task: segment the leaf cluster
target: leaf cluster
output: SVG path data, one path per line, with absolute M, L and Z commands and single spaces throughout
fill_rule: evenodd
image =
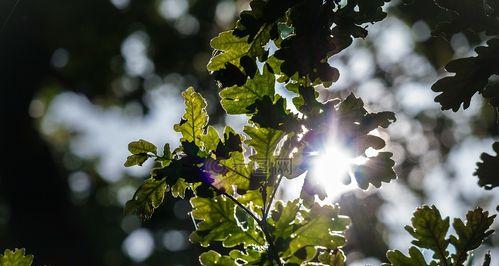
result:
M 490 104 L 494 108 L 496 113 L 499 112 L 499 83 L 496 78 L 499 73 L 499 2 L 495 0 L 474 1 L 462 0 L 434 0 L 435 5 L 441 9 L 443 18 L 447 18 L 440 21 L 433 30 L 432 35 L 448 39 L 457 33 L 472 33 L 478 36 L 482 36 L 486 41 L 486 46 L 479 46 L 475 48 L 476 56 L 456 59 L 451 61 L 445 66 L 445 70 L 453 75 L 444 77 L 435 82 L 432 86 L 433 91 L 440 93 L 435 99 L 441 106 L 441 110 L 450 110 L 457 112 L 460 108 L 467 109 L 470 105 L 472 97 L 477 93 L 481 94 Z M 478 168 L 475 174 L 479 179 L 479 185 L 489 189 L 495 188 L 498 181 L 492 176 L 497 175 L 497 171 L 493 172 L 497 167 L 497 161 L 484 152 L 482 156 L 483 162 L 478 162 Z
M 256 73 L 258 62 L 270 61 L 274 72 L 282 74 L 281 81 L 290 80 L 304 84 L 308 82 L 315 84 L 323 83 L 330 84 L 338 79 L 339 73 L 337 69 L 329 65 L 327 61 L 331 56 L 340 52 L 351 44 L 353 38 L 365 38 L 367 34 L 366 25 L 383 19 L 387 16 L 382 7 L 387 0 L 351 0 L 342 5 L 337 1 L 307 0 L 253 0 L 250 4 L 251 10 L 243 11 L 234 29 L 221 33 L 211 41 L 211 45 L 215 50 L 214 55 L 208 64 L 208 70 L 212 72 L 214 77 L 222 87 L 242 86 L 246 83 L 248 78 L 252 79 Z
M 233 248 L 229 255 L 221 255 L 212 251 L 201 256 L 200 261 L 206 265 L 231 260 L 235 263 L 249 264 L 253 263 L 287 263 L 291 265 L 307 261 L 319 263 L 345 259 L 339 249 L 345 242 L 343 233 L 348 227 L 349 219 L 339 214 L 339 207 L 332 205 L 322 206 L 315 202 L 314 193 L 309 193 L 312 186 L 304 185 L 302 198 L 285 203 L 278 201 L 272 205 L 281 178 L 293 178 L 309 169 L 307 162 L 313 159 L 312 151 L 320 152 L 320 142 L 326 140 L 330 132 L 330 122 L 334 121 L 341 140 L 350 143 L 355 155 L 364 156 L 366 163 L 362 165 L 352 165 L 360 188 L 366 189 L 371 184 L 377 187 L 395 177 L 390 152 L 380 152 L 376 157 L 365 157 L 365 150 L 369 148 L 382 149 L 385 144 L 384 140 L 368 133 L 379 127 L 386 127 L 395 120 L 394 114 L 389 112 L 369 113 L 364 107 L 364 103 L 352 94 L 343 101 L 336 100 L 322 103 L 302 89 L 301 109 L 309 116 L 290 113 L 284 98 L 265 86 L 274 85 L 273 74 L 265 70 L 260 74 L 263 78 L 251 80 L 255 85 L 252 92 L 241 90 L 236 93 L 242 97 L 254 97 L 253 102 L 226 101 L 223 107 L 247 113 L 250 122 L 244 129 L 244 135 L 239 134 L 229 127 L 225 128 L 221 137 L 217 130 L 208 124 L 208 115 L 206 111 L 206 100 L 191 87 L 183 93 L 186 109 L 181 121 L 173 127 L 182 135 L 181 146 L 171 151 L 169 145 L 165 145 L 163 155 L 159 156 L 158 149 L 152 143 L 142 140 L 130 143 L 129 148 L 131 154 L 124 165 L 130 165 L 130 157 L 141 155 L 155 160 L 157 166 L 151 172 L 151 177 L 140 186 L 133 197 L 126 205 L 125 212 L 135 214 L 145 219 L 150 218 L 154 211 L 164 201 L 165 193 L 170 192 L 175 197 L 185 197 L 187 189 L 195 194 L 190 200 L 193 210 L 191 214 L 196 221 L 196 230 L 190 235 L 190 240 L 206 247 L 219 240 L 225 248 Z M 299 154 L 291 152 L 299 148 L 300 160 L 294 160 L 290 167 L 295 169 L 287 173 L 275 172 L 272 165 L 281 158 L 292 159 Z M 236 247 L 245 247 L 245 252 L 236 251 Z M 233 87 L 220 91 L 222 95 Z M 309 92 L 315 91 L 314 87 L 308 87 Z M 299 142 L 297 135 L 302 135 Z M 249 152 L 249 159 L 244 156 Z
M 348 163 L 349 172 L 346 178 L 355 181 L 359 188 L 366 189 L 371 185 L 376 188 L 396 178 L 392 153 L 385 151 L 385 140 L 373 134 L 374 130 L 386 128 L 397 119 L 392 112 L 369 113 L 361 99 L 352 94 L 344 99 L 320 100 L 317 86 L 330 84 L 338 79 L 339 72 L 328 64 L 330 57 L 348 47 L 354 38 L 363 38 L 367 36 L 366 24 L 382 20 L 387 15 L 381 8 L 387 0 L 349 0 L 343 5 L 331 0 L 253 0 L 250 4 L 251 9 L 243 12 L 234 29 L 221 33 L 211 41 L 214 53 L 207 67 L 220 86 L 220 103 L 228 114 L 245 115 L 248 121 L 242 133 L 226 126 L 222 132 L 209 123 L 206 100 L 191 87 L 183 92 L 185 111 L 179 123 L 173 129 L 181 134 L 180 146 L 172 150 L 166 143 L 161 156 L 155 145 L 144 140 L 132 142 L 129 146 L 130 154 L 124 166 L 141 165 L 150 158 L 156 163 L 151 174 L 126 205 L 125 212 L 148 219 L 170 194 L 174 197 L 189 197 L 195 229 L 189 240 L 206 247 L 218 242 L 223 248 L 224 254 L 211 250 L 200 255 L 201 265 L 345 265 L 345 256 L 341 249 L 346 242 L 344 233 L 350 224 L 349 218 L 340 214 L 339 206 L 332 204 L 318 204 L 327 196 L 323 187 L 313 177 L 313 162 L 320 156 L 327 156 L 326 148 L 331 141 L 344 144 L 356 160 Z M 492 232 L 488 229 L 494 217 L 479 209 L 468 213 L 466 224 L 457 218 L 452 224 L 458 235 L 446 237 L 450 219 L 442 219 L 436 208 L 424 206 L 416 211 L 411 226 L 406 228 L 415 239 L 413 245 L 435 251 L 434 260 L 429 266 L 444 263 L 463 264 L 468 252 L 474 249 Z M 463 81 L 472 73 L 465 72 L 472 68 L 486 68 L 494 64 L 490 59 L 497 44 L 492 40 L 487 48 L 479 48 L 477 58 L 455 63 L 448 69 L 457 75 L 433 87 L 443 92 L 441 97 L 447 106 L 455 106 L 455 102 L 466 102 L 470 93 L 452 94 L 455 99 L 448 100 L 448 86 L 457 84 L 456 77 Z M 300 197 L 286 202 L 279 201 L 277 194 L 283 178 L 291 179 L 304 176 Z M 411 248 L 409 258 L 398 251 L 388 252 L 388 258 L 393 265 L 427 265 L 418 248 Z M 295 96 L 290 100 L 276 93 L 275 87 L 282 85 Z M 457 249 L 451 256 L 447 249 L 450 243 Z M 376 150 L 375 156 L 367 156 L 366 149 Z M 283 168 L 278 167 L 283 159 L 290 163 Z M 475 90 L 485 93 L 478 85 Z
M 456 217 L 453 221 L 452 225 L 456 233 L 448 236 L 448 231 L 450 226 L 449 217 L 442 218 L 440 213 L 436 207 L 424 205 L 415 211 L 411 220 L 412 225 L 404 227 L 411 235 L 414 239 L 412 242 L 413 246 L 409 249 L 409 253 L 406 257 L 401 251 L 393 250 L 387 252 L 387 257 L 390 263 L 385 265 L 402 266 L 411 266 L 442 265 L 455 266 L 464 265 L 468 257 L 470 252 L 479 247 L 485 239 L 494 232 L 489 229 L 493 222 L 496 215 L 489 216 L 489 213 L 479 208 L 469 211 L 466 215 L 466 222 Z M 425 249 L 430 250 L 433 254 L 432 260 L 427 262 L 420 249 Z M 450 251 L 450 245 L 453 246 L 454 251 Z

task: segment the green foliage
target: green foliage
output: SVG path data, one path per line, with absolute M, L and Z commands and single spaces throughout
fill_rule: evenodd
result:
M 193 208 L 192 214 L 193 218 L 202 222 L 197 223 L 197 229 L 190 237 L 191 242 L 198 242 L 203 246 L 207 246 L 214 241 L 221 241 L 225 247 L 233 247 L 241 244 L 246 247 L 251 246 L 265 246 L 265 241 L 262 233 L 257 227 L 254 220 L 248 216 L 243 214 L 235 216 L 238 211 L 238 207 L 229 198 L 222 196 L 218 196 L 212 199 L 206 198 L 202 198 L 196 197 L 191 199 L 191 204 Z
M 190 142 L 194 142 L 195 144 L 199 145 L 202 140 L 202 134 L 208 122 L 208 115 L 206 111 L 206 102 L 202 96 L 194 91 L 195 90 L 191 87 L 182 93 L 185 100 L 186 109 L 184 114 L 180 123 L 174 126 L 174 130 L 182 134 L 182 141 Z
M 237 86 L 237 85 L 224 89 L 220 92 L 221 100 L 220 102 L 225 111 L 229 114 L 244 114 L 249 112 L 248 107 L 253 104 L 256 100 L 260 100 L 267 96 L 273 100 L 274 94 L 275 80 L 274 75 L 270 73 L 268 69 L 265 67 L 262 74 L 256 74 L 253 79 L 248 80 L 243 86 Z
M 124 164 L 125 167 L 130 167 L 136 165 L 142 166 L 143 163 L 150 157 L 154 155 L 157 155 L 157 149 L 155 145 L 145 140 L 141 139 L 140 140 L 129 143 L 128 148 L 131 154 L 132 155 L 128 156 L 126 161 Z
M 390 264 L 395 266 L 399 265 L 410 266 L 426 266 L 428 265 L 423 255 L 419 249 L 415 247 L 411 247 L 409 250 L 409 256 L 406 256 L 401 252 L 397 250 L 388 251 L 387 254 L 387 258 L 392 263 Z M 432 262 L 431 266 L 432 265 L 439 265 L 435 262 Z
M 476 209 L 467 213 L 466 218 L 466 224 L 460 219 L 454 219 L 453 226 L 456 232 L 457 236 L 451 235 L 449 238 L 449 242 L 455 247 L 456 251 L 452 256 L 452 259 L 455 265 L 460 265 L 465 262 L 469 252 L 479 247 L 484 239 L 485 239 L 495 231 L 488 229 L 492 224 L 496 215 L 489 216 L 487 211 L 484 212 L 481 208 L 476 208 Z
M 149 142 L 142 139 L 138 140 L 140 141 L 135 141 L 130 143 L 128 146 L 129 151 L 134 155 L 141 154 L 146 154 L 148 153 L 157 154 L 157 149 L 155 145 Z
M 156 150 L 142 140 L 140 147 L 148 147 L 135 152 L 146 153 L 160 163 L 158 168 L 153 169 L 152 176 L 138 189 L 133 198 L 126 204 L 125 212 L 136 214 L 146 219 L 150 218 L 155 209 L 163 202 L 165 193 L 169 191 L 176 197 L 184 197 L 186 189 L 192 189 L 196 196 L 191 198 L 192 216 L 197 222 L 196 231 L 191 234 L 190 241 L 206 246 L 219 240 L 225 248 L 231 248 L 241 245 L 253 251 L 239 256 L 232 252 L 227 256 L 211 252 L 203 254 L 200 260 L 205 265 L 227 265 L 255 260 L 259 263 L 296 263 L 300 261 L 326 262 L 341 266 L 345 258 L 339 250 L 345 243 L 344 232 L 349 224 L 349 218 L 339 215 L 339 207 L 331 205 L 321 206 L 309 197 L 288 202 L 272 204 L 281 176 L 270 168 L 284 150 L 291 151 L 296 143 L 294 136 L 301 131 L 302 126 L 309 128 L 306 133 L 308 149 L 316 149 L 314 141 L 307 132 L 320 132 L 319 138 L 327 138 L 327 121 L 330 116 L 340 116 L 340 125 L 345 127 L 345 139 L 367 138 L 369 132 L 379 126 L 386 127 L 395 119 L 392 113 L 367 113 L 362 101 L 352 95 L 338 106 L 327 103 L 316 103 L 322 110 L 308 120 L 291 113 L 284 108 L 284 99 L 277 95 L 272 95 L 282 112 L 267 116 L 258 113 L 259 107 L 255 107 L 256 112 L 247 114 L 253 122 L 244 128 L 246 140 L 227 126 L 221 140 L 215 129 L 207 125 L 207 119 L 205 100 L 191 88 L 183 93 L 187 107 L 181 123 L 174 126 L 182 135 L 182 145 L 173 151 L 165 144 L 164 156 L 158 156 Z M 364 188 L 369 183 L 379 186 L 382 181 L 387 181 L 381 168 L 393 173 L 392 163 L 382 168 L 383 161 L 391 161 L 389 153 L 379 153 L 378 157 L 366 158 L 366 164 L 358 178 L 366 178 L 366 183 L 358 183 Z M 384 141 L 373 136 L 379 143 L 375 145 L 365 143 L 355 148 L 360 155 L 369 147 L 384 148 Z M 253 149 L 248 162 L 243 154 L 243 142 Z M 287 148 L 278 152 L 282 141 Z M 369 161 L 378 166 L 370 169 Z M 266 95 L 262 101 L 272 101 Z
M 457 235 L 446 236 L 450 225 L 449 218 L 442 219 L 439 210 L 434 206 L 425 206 L 419 208 L 414 212 L 412 220 L 412 226 L 406 226 L 406 230 L 416 239 L 412 243 L 414 246 L 410 248 L 408 256 L 397 250 L 392 250 L 387 252 L 387 257 L 390 263 L 385 265 L 401 266 L 414 265 L 451 265 L 455 266 L 464 265 L 470 252 L 480 246 L 485 239 L 494 232 L 489 229 L 493 222 L 496 215 L 489 216 L 488 212 L 478 208 L 467 213 L 465 222 L 458 218 L 455 218 L 452 224 Z M 419 249 L 430 249 L 433 253 L 433 260 L 428 264 Z M 449 244 L 454 246 L 454 250 L 450 252 Z
M 339 207 L 330 205 L 322 206 L 316 203 L 311 207 L 310 211 L 303 211 L 299 213 L 304 217 L 304 220 L 296 223 L 296 230 L 292 233 L 293 237 L 289 243 L 288 249 L 285 251 L 284 256 L 290 256 L 294 254 L 299 250 L 305 247 L 318 248 L 324 248 L 329 250 L 333 250 L 344 245 L 345 243 L 345 239 L 343 233 L 347 228 L 350 223 L 349 217 L 339 215 Z
M 243 154 L 240 152 L 232 152 L 229 159 L 220 160 L 218 163 L 221 168 L 222 166 L 222 171 L 218 171 L 218 169 L 206 169 L 206 172 L 212 176 L 213 180 L 212 185 L 218 189 L 229 192 L 231 195 L 234 191 L 234 187 L 245 190 L 249 188 L 249 184 L 251 176 L 251 172 L 250 168 L 246 165 Z
M 253 78 L 256 67 L 256 60 L 267 61 L 269 53 L 267 45 L 270 41 L 278 47 L 274 59 L 280 59 L 281 63 L 275 71 L 286 76 L 279 79 L 287 81 L 292 80 L 306 85 L 309 81 L 315 84 L 321 83 L 330 84 L 338 79 L 339 73 L 337 69 L 330 66 L 327 62 L 328 58 L 346 48 L 352 43 L 352 38 L 364 38 L 368 35 L 364 24 L 378 22 L 387 16 L 382 7 L 387 0 L 368 1 L 364 0 L 352 0 L 342 7 L 334 1 L 272 0 L 273 1 L 253 0 L 250 4 L 251 9 L 241 13 L 241 17 L 234 30 L 224 32 L 212 40 L 211 46 L 217 51 L 208 64 L 208 70 L 213 71 L 213 76 L 224 87 L 235 85 L 242 86 L 246 81 L 247 77 Z
M 482 153 L 481 158 L 482 162 L 478 162 L 476 171 L 474 173 L 479 179 L 478 184 L 488 190 L 492 189 L 499 186 L 499 176 L 496 174 L 499 173 L 499 142 L 495 142 L 493 145 L 493 149 L 497 155 L 493 156 L 486 153 Z
M 33 256 L 31 255 L 26 255 L 25 253 L 25 249 L 17 249 L 17 248 L 13 251 L 9 249 L 6 249 L 3 254 L 0 254 L 0 266 L 28 266 L 32 265 L 33 261 Z
M 446 251 L 448 244 L 446 237 L 449 226 L 449 218 L 442 219 L 440 213 L 436 207 L 423 206 L 416 210 L 411 221 L 413 226 L 406 226 L 405 229 L 416 239 L 411 243 L 419 247 L 429 249 L 434 252 L 433 258 L 438 259 L 444 265 L 449 253 Z
M 125 210 L 125 214 L 134 214 L 138 215 L 142 218 L 150 218 L 154 211 L 163 201 L 165 192 L 167 191 L 167 186 L 164 178 L 160 180 L 149 178 L 138 188 L 134 195 L 132 199 L 126 203 Z
M 125 166 L 140 165 L 152 157 L 157 163 L 151 174 L 127 204 L 125 211 L 148 219 L 162 203 L 167 192 L 183 198 L 189 195 L 196 230 L 190 236 L 191 241 L 206 247 L 218 242 L 223 248 L 220 253 L 210 250 L 200 255 L 200 264 L 208 265 L 345 265 L 345 255 L 341 249 L 346 244 L 345 233 L 351 220 L 341 214 L 338 205 L 318 203 L 326 196 L 324 185 L 313 180 L 313 163 L 317 156 L 327 155 L 327 146 L 331 141 L 348 147 L 354 159 L 346 165 L 350 169 L 348 178 L 354 178 L 360 189 L 367 189 L 371 185 L 378 188 L 396 178 L 391 152 L 385 150 L 385 140 L 375 135 L 372 131 L 385 129 L 396 120 L 394 112 L 371 113 L 367 110 L 363 101 L 352 93 L 344 99 L 318 100 L 319 92 L 317 86 L 330 84 L 338 79 L 339 72 L 327 63 L 331 57 L 349 46 L 354 38 L 367 37 L 366 23 L 381 21 L 386 15 L 382 8 L 386 0 L 350 0 L 341 5 L 336 1 L 309 0 L 252 0 L 249 10 L 243 11 L 234 29 L 221 33 L 210 42 L 215 51 L 207 67 L 220 86 L 220 102 L 227 114 L 246 114 L 248 121 L 240 135 L 228 126 L 221 135 L 209 122 L 206 100 L 191 87 L 182 93 L 186 107 L 180 123 L 174 126 L 174 130 L 182 134 L 181 145 L 172 151 L 165 144 L 164 155 L 159 157 L 155 146 L 143 140 L 131 143 L 130 154 Z M 463 263 L 469 251 L 476 248 L 491 231 L 487 231 L 494 217 L 479 209 L 469 213 L 465 224 L 458 219 L 452 224 L 458 235 L 447 237 L 449 218 L 442 219 L 436 207 L 424 206 L 415 212 L 411 225 L 406 228 L 414 238 L 413 245 L 434 251 L 434 260 L 429 265 Z M 447 78 L 434 86 L 435 90 L 443 92 L 439 98 L 445 108 L 459 108 L 461 103 L 467 104 L 477 90 L 488 96 L 496 94 L 476 85 L 466 79 L 475 74 L 466 72 L 477 66 L 481 72 L 490 65 L 490 57 L 497 44 L 492 40 L 487 48 L 478 48 L 478 57 L 449 65 L 448 70 L 456 73 L 455 77 Z M 303 175 L 305 179 L 299 197 L 287 202 L 278 201 L 276 194 L 283 178 L 295 178 Z M 407 257 L 401 251 L 390 251 L 387 256 L 392 265 L 428 265 L 418 248 L 412 247 Z M 295 95 L 291 104 L 282 95 L 276 94 L 275 87 L 279 83 Z M 282 160 L 292 161 L 285 170 L 278 167 Z M 456 253 L 450 255 L 449 244 L 456 248 Z M 370 148 L 377 152 L 369 157 L 366 151 Z M 448 88 L 456 86 L 459 94 Z

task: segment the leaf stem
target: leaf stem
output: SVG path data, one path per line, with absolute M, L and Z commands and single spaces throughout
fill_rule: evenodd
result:
M 259 219 L 254 213 L 235 198 L 231 195 L 225 192 L 220 190 L 214 186 L 210 185 L 214 190 L 228 198 L 232 201 L 244 211 L 250 215 L 257 223 L 261 228 L 269 245 L 269 250 L 271 254 L 273 260 L 276 261 L 279 266 L 282 266 L 282 261 L 281 263 L 280 258 L 274 244 L 274 240 L 270 233 L 268 232 L 267 227 L 267 223 L 263 220 Z
M 270 196 L 267 208 L 264 208 L 263 219 L 265 221 L 266 221 L 269 211 L 271 207 L 277 191 L 281 182 L 283 176 L 281 175 L 280 174 L 276 183 Z

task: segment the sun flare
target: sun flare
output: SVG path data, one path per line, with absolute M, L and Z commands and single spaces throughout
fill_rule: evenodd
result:
M 351 190 L 355 187 L 352 178 L 350 178 L 352 165 L 358 165 L 364 163 L 364 158 L 360 157 L 354 158 L 349 150 L 336 143 L 330 143 L 322 152 L 318 152 L 317 157 L 313 162 L 312 174 L 313 178 L 319 182 L 325 189 L 329 197 L 335 197 L 347 191 Z

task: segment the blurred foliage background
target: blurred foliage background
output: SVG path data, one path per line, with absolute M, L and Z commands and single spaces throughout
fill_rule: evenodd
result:
M 0 175 L 0 248 L 24 247 L 35 256 L 35 265 L 196 265 L 201 248 L 188 243 L 187 236 L 193 227 L 187 201 L 169 198 L 150 221 L 143 223 L 136 217 L 123 215 L 123 206 L 147 174 L 152 165 L 129 169 L 123 167 L 128 142 L 142 137 L 160 146 L 165 143 L 178 144 L 178 136 L 171 127 L 179 120 L 183 108 L 179 92 L 192 85 L 208 99 L 212 124 L 240 128 L 243 120 L 237 116 L 226 116 L 218 103 L 217 87 L 205 67 L 211 55 L 209 40 L 221 31 L 232 27 L 240 11 L 248 8 L 248 0 L 72 0 L 25 1 L 1 0 L 0 5 L 0 23 L 5 24 L 0 32 L 1 140 L 2 155 Z M 385 6 L 390 16 L 382 22 L 368 27 L 368 39 L 355 41 L 354 45 L 329 62 L 340 70 L 340 80 L 330 87 L 321 89 L 321 98 L 342 97 L 352 91 L 363 98 L 373 111 L 387 110 L 396 112 L 398 120 L 382 137 L 390 139 L 388 149 L 394 151 L 399 179 L 379 190 L 339 190 L 330 200 L 339 201 L 344 213 L 352 217 L 354 226 L 348 231 L 348 260 L 351 265 L 380 264 L 388 248 L 407 248 L 410 239 L 403 229 L 415 207 L 424 203 L 436 204 L 445 216 L 462 217 L 467 209 L 480 205 L 493 213 L 499 200 L 498 192 L 480 189 L 472 173 L 481 152 L 489 152 L 498 132 L 494 110 L 480 97 L 474 97 L 470 109 L 456 112 L 440 111 L 430 87 L 442 73 L 442 66 L 453 58 L 474 55 L 473 48 L 484 41 L 483 36 L 465 32 L 456 34 L 447 40 L 430 36 L 430 28 L 446 15 L 429 0 L 419 0 L 409 5 L 394 0 Z M 492 250 L 493 261 L 499 261 L 499 238 L 496 234 L 477 254 L 477 266 L 486 250 Z

